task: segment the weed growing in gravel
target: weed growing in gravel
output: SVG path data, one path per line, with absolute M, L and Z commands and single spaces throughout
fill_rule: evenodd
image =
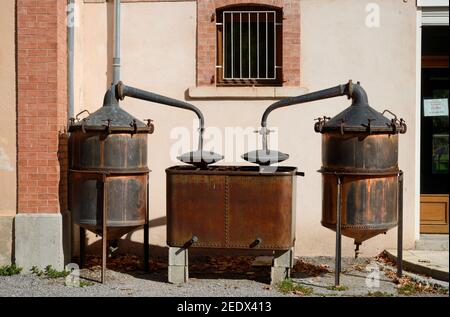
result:
M 423 285 L 419 283 L 407 282 L 408 283 L 400 284 L 397 288 L 397 290 L 398 294 L 403 295 L 410 296 L 415 295 L 418 293 L 431 293 L 444 295 L 448 295 L 448 289 L 446 289 L 439 287 L 434 287 L 430 285 Z
M 341 285 L 337 285 L 339 286 L 330 286 L 326 288 L 327 290 L 338 291 L 345 291 L 349 289 L 347 286 Z
M 80 289 L 81 288 L 87 287 L 95 285 L 95 283 L 90 281 L 80 280 L 79 285 Z
M 417 293 L 420 290 L 416 288 L 414 284 L 409 284 L 409 283 L 407 284 L 399 285 L 398 289 L 397 290 L 398 294 L 405 295 L 413 295 Z
M 33 266 L 30 271 L 33 274 L 39 277 L 43 277 L 44 276 L 51 279 L 62 278 L 66 277 L 71 273 L 68 271 L 58 271 L 50 265 L 48 265 L 45 269 L 44 271 L 40 270 L 37 266 Z
M 48 265 L 45 269 L 45 273 L 48 278 L 62 278 L 66 277 L 71 273 L 68 271 L 64 271 L 66 270 L 60 271 L 58 271 L 55 269 L 50 265 Z
M 378 291 L 374 291 L 376 292 L 370 292 L 366 295 L 369 297 L 392 297 L 393 295 L 393 294 L 386 292 Z
M 44 274 L 45 273 L 36 266 L 33 266 L 30 270 L 31 273 L 39 277 L 43 276 Z
M 14 264 L 10 265 L 2 266 L 0 268 L 0 276 L 11 276 L 20 274 L 22 270 L 22 268 L 18 267 Z
M 291 279 L 287 279 L 278 284 L 278 290 L 284 294 L 292 293 L 298 295 L 304 296 L 305 295 L 310 295 L 313 293 L 313 289 L 311 287 L 307 287 L 303 285 L 296 283 Z

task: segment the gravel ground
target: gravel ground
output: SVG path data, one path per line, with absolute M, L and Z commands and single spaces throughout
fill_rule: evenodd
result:
M 81 271 L 82 280 L 91 284 L 85 287 L 66 287 L 64 278 L 54 279 L 27 274 L 18 275 L 10 277 L 0 277 L 0 297 L 40 296 L 39 297 L 161 297 L 169 296 L 178 297 L 267 297 L 290 296 L 305 296 L 302 292 L 288 289 L 286 293 L 282 293 L 278 288 L 269 286 L 270 267 L 264 266 L 252 266 L 253 258 L 246 259 L 240 256 L 238 260 L 232 258 L 216 259 L 208 259 L 202 258 L 192 261 L 191 272 L 191 278 L 188 284 L 180 285 L 173 285 L 166 283 L 167 277 L 167 264 L 162 260 L 151 265 L 151 273 L 146 274 L 133 265 L 138 260 L 129 261 L 123 257 L 115 261 L 121 265 L 110 265 L 111 269 L 107 273 L 107 284 L 103 285 L 90 282 L 97 280 L 101 274 L 96 261 L 88 268 Z M 293 285 L 302 285 L 303 289 L 309 290 L 307 296 L 367 296 L 371 293 L 377 296 L 398 296 L 398 285 L 393 281 L 394 277 L 390 269 L 381 269 L 379 273 L 380 283 L 371 288 L 366 284 L 368 275 L 372 276 L 377 272 L 366 271 L 367 266 L 377 262 L 373 259 L 364 258 L 356 260 L 348 258 L 343 258 L 341 284 L 343 288 L 338 290 L 330 288 L 334 283 L 333 264 L 335 260 L 331 257 L 315 257 L 313 258 L 301 258 L 292 274 Z M 448 282 L 446 290 L 422 286 L 412 296 L 448 296 Z M 391 266 L 392 271 L 396 270 Z
M 374 296 L 391 297 L 396 296 L 437 297 L 448 296 L 449 283 L 437 281 L 424 276 L 419 276 L 408 272 L 404 272 L 405 277 L 400 282 L 396 277 L 396 267 L 391 263 L 372 258 L 359 258 L 361 259 L 345 258 L 342 259 L 342 272 L 340 280 L 341 288 L 337 289 L 333 287 L 335 279 L 334 272 L 334 258 L 326 257 L 316 257 L 304 259 L 308 264 L 319 266 L 326 265 L 328 272 L 319 275 L 317 274 L 294 273 L 292 275 L 292 280 L 313 289 L 313 296 Z M 403 294 L 402 290 L 409 291 L 408 285 L 414 286 L 415 290 L 412 294 Z

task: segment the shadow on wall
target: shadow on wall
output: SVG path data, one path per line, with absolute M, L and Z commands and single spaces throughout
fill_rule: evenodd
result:
M 61 133 L 60 131 L 58 138 L 58 151 L 57 155 L 60 169 L 59 192 L 59 203 L 61 212 L 68 210 L 68 171 L 69 173 L 68 166 L 68 142 L 69 138 L 68 133 L 65 132 Z
M 66 264 L 70 262 L 71 258 L 72 232 L 71 227 L 72 220 L 70 213 L 68 209 L 68 196 L 69 184 L 68 180 L 69 170 L 69 150 L 68 145 L 69 135 L 65 130 L 64 132 L 59 132 L 58 139 L 58 150 L 57 154 L 60 171 L 59 178 L 58 190 L 59 204 L 60 210 L 62 217 L 62 223 L 63 251 Z
M 123 236 L 118 242 L 118 246 L 119 248 L 117 252 L 119 254 L 126 254 L 143 256 L 143 249 L 144 247 L 143 242 L 132 241 L 132 237 L 134 233 L 144 230 L 142 228 L 138 228 L 138 229 L 131 231 Z M 101 255 L 101 246 L 102 248 L 101 240 L 97 240 L 94 242 L 86 245 L 86 254 L 94 254 Z M 150 245 L 150 251 L 152 255 L 161 256 L 167 256 L 167 248 L 165 247 L 154 245 Z M 149 221 L 149 229 L 164 226 L 167 224 L 167 217 L 161 217 Z M 139 235 L 143 237 L 143 233 Z M 151 241 L 151 235 L 150 237 L 150 243 Z M 74 247 L 78 248 L 79 246 Z

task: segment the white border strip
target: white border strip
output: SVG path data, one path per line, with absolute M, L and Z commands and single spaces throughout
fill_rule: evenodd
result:
M 415 174 L 414 189 L 415 193 L 414 210 L 415 215 L 414 232 L 415 240 L 420 240 L 420 224 L 421 220 L 420 213 L 420 208 L 421 192 L 420 188 L 421 180 L 421 112 L 421 77 L 422 55 L 422 11 L 419 7 L 416 14 L 416 104 L 415 127 Z
M 449 1 L 447 0 L 417 0 L 417 6 L 420 7 L 427 7 L 425 6 L 434 7 L 448 7 L 449 5 Z

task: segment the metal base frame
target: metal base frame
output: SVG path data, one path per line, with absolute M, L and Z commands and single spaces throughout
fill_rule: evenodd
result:
M 102 173 L 101 176 L 103 196 L 103 202 L 101 211 L 102 221 L 101 242 L 102 240 L 102 259 L 101 276 L 100 283 L 104 284 L 106 281 L 106 268 L 107 264 L 108 248 L 107 223 L 108 216 L 107 209 L 107 184 L 106 179 L 108 175 L 107 173 Z M 144 231 L 144 241 L 143 245 L 144 267 L 145 272 L 149 272 L 149 204 L 148 199 L 147 201 L 146 212 L 146 216 L 145 223 L 143 227 Z M 86 229 L 81 227 L 80 228 L 80 253 L 79 266 L 81 270 L 84 267 L 86 259 L 85 253 L 86 245 Z M 148 175 L 147 188 L 147 199 L 149 198 L 149 177 Z
M 189 247 L 169 247 L 168 260 L 169 263 L 168 268 L 168 283 L 177 284 L 187 283 L 189 279 L 189 262 L 188 258 L 189 254 Z M 290 274 L 293 267 L 294 257 L 294 250 L 292 249 L 284 251 L 275 251 L 271 269 L 271 285 L 273 286 L 290 277 Z
M 345 174 L 336 174 L 337 178 L 337 204 L 336 227 L 336 237 L 335 260 L 335 286 L 340 286 L 341 261 L 341 257 L 342 249 L 341 251 L 342 237 L 341 233 L 342 217 L 342 185 Z M 397 196 L 398 202 L 397 207 L 398 219 L 397 252 L 397 277 L 401 278 L 403 274 L 403 203 L 403 171 L 399 171 L 398 176 L 398 192 Z

